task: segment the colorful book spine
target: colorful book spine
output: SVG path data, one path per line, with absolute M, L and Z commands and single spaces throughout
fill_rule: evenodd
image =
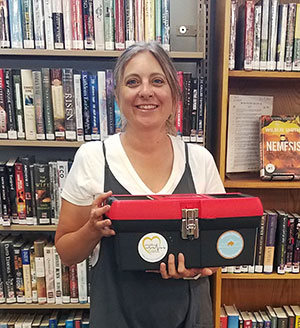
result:
M 53 0 L 52 3 L 52 9 L 53 25 L 54 45 L 54 49 L 64 49 L 64 42 L 63 21 L 63 14 L 62 1 L 60 0 Z
M 136 0 L 135 3 L 135 38 L 136 42 L 144 41 L 144 1 L 142 0 Z
M 104 28 L 105 46 L 105 50 L 114 50 L 114 46 L 115 38 L 114 40 L 115 28 L 114 5 L 114 0 L 103 0 L 104 6 Z
M 69 267 L 69 274 L 70 292 L 70 302 L 73 303 L 77 303 L 79 302 L 78 291 L 78 287 L 77 268 L 77 264 L 74 264 Z
M 72 140 L 70 141 L 76 140 L 76 118 L 74 98 L 74 90 L 73 73 L 73 69 L 69 68 L 63 68 L 62 71 L 62 80 L 64 97 L 65 117 L 66 140 Z
M 72 24 L 71 11 L 72 13 L 71 4 L 71 0 L 63 0 L 62 5 L 63 3 L 63 25 L 64 37 L 64 41 L 65 49 L 69 50 L 72 49 L 73 43 L 72 28 L 73 30 Z
M 56 304 L 62 304 L 62 267 L 61 260 L 55 246 L 53 246 L 54 252 L 54 267 L 55 275 L 54 273 L 55 290 L 55 294 Z
M 70 303 L 70 289 L 69 272 L 69 267 L 63 264 L 62 265 L 62 300 L 63 304 L 68 303 Z
M 182 124 L 183 120 L 183 99 L 180 99 L 178 103 L 178 108 L 176 118 L 176 127 L 177 135 L 182 136 L 183 130 Z M 183 83 L 183 73 L 182 71 L 178 71 L 177 74 L 178 81 L 182 94 L 184 90 Z
M 292 214 L 288 214 L 287 217 L 288 217 L 287 228 L 287 236 L 286 251 L 286 255 L 285 272 L 290 273 L 299 273 L 299 267 L 294 267 L 293 262 L 293 256 L 295 241 L 295 218 Z
M 277 224 L 275 246 L 274 265 L 276 270 L 278 274 L 284 274 L 285 272 L 286 259 L 287 247 L 287 237 L 288 219 L 288 215 L 284 211 L 278 210 L 277 211 L 278 215 L 277 222 Z
M 162 46 L 166 51 L 170 51 L 170 0 L 162 0 Z
M 282 71 L 284 70 L 285 62 L 285 47 L 286 41 L 287 25 L 288 5 L 289 4 L 280 4 L 279 7 L 278 31 L 277 50 L 277 62 L 276 66 L 277 70 Z
M 115 49 L 121 51 L 125 49 L 125 27 L 124 8 L 124 0 L 115 0 Z
M 17 139 L 17 128 L 16 117 L 14 107 L 13 85 L 12 76 L 12 70 L 10 69 L 5 69 L 4 72 L 5 84 L 6 100 L 7 120 L 7 127 L 8 139 Z
M 0 139 L 6 139 L 8 138 L 7 129 L 7 114 L 6 109 L 5 90 L 5 82 L 4 69 L 1 69 L 0 67 Z
M 25 139 L 24 113 L 23 108 L 22 94 L 21 75 L 20 70 L 13 70 L 13 86 L 15 114 L 16 114 L 17 130 L 17 138 L 20 139 Z
M 31 244 L 30 247 L 30 267 L 31 279 L 32 297 L 32 301 L 33 303 L 37 303 L 38 301 L 37 282 L 36 272 L 35 253 L 35 249 L 34 244 Z
M 161 43 L 162 39 L 162 0 L 155 0 L 155 40 L 160 43 Z
M 108 69 L 106 71 L 106 97 L 107 113 L 108 131 L 108 135 L 111 135 L 115 133 L 114 126 L 115 128 L 114 105 L 114 87 L 113 74 L 112 70 Z
M 82 102 L 81 78 L 81 74 L 74 74 L 73 78 L 74 80 L 74 97 L 75 105 L 76 125 L 77 141 L 84 141 L 83 124 Z
M 24 177 L 23 168 L 23 164 L 19 162 L 15 162 L 15 178 L 16 188 L 17 200 L 16 198 L 18 216 L 19 220 L 19 224 L 26 224 L 26 209 L 25 192 Z
M 90 73 L 89 78 L 89 88 L 90 108 L 91 128 L 91 134 L 92 140 L 100 140 L 100 129 L 99 116 L 98 95 L 98 85 L 97 76 Z
M 23 34 L 23 40 L 24 48 L 26 48 L 33 49 L 35 45 L 34 44 L 34 32 L 33 28 L 34 24 L 33 13 L 32 1 L 30 0 L 23 0 L 22 3 L 22 14 Z
M 23 274 L 22 260 L 21 251 L 23 244 L 24 246 L 25 240 L 20 238 L 16 240 L 13 244 L 14 260 L 15 277 L 16 287 L 16 297 L 17 303 L 25 303 L 25 290 Z
M 6 163 L 5 167 L 7 175 L 8 196 L 10 205 L 10 221 L 13 223 L 18 223 L 18 219 L 17 204 L 16 199 L 17 195 L 16 191 L 15 174 L 15 166 L 16 158 L 10 158 Z
M 95 43 L 95 46 L 96 50 L 104 50 L 104 15 L 103 0 L 94 0 L 93 7 L 94 13 L 93 11 L 94 21 Z
M 44 21 L 43 0 L 32 0 L 33 4 L 33 9 L 34 27 L 35 47 L 37 49 L 45 49 L 45 40 Z
M 10 35 L 11 37 L 11 48 L 13 48 L 18 49 L 23 48 L 23 40 L 22 23 L 21 16 L 22 18 L 22 13 L 21 0 L 9 0 L 8 2 L 9 8 L 13 8 L 13 10 L 9 10 Z
M 247 0 L 245 3 L 245 34 L 244 41 L 245 39 L 244 52 L 244 69 L 250 71 L 248 70 L 252 70 L 253 64 L 253 55 L 254 33 L 254 1 L 252 0 Z
M 298 273 L 299 273 L 300 259 L 300 215 L 296 213 L 292 213 L 293 216 L 295 220 L 294 224 L 295 226 L 294 230 L 295 230 L 294 235 L 294 239 L 293 258 L 293 272 Z
M 126 32 L 125 40 L 125 44 L 126 48 L 127 48 L 133 44 L 135 43 L 135 14 L 134 7 L 135 9 L 134 0 L 125 0 L 124 4 L 125 8 L 125 34 Z
M 81 50 L 84 48 L 84 44 L 83 23 L 82 0 L 72 0 L 72 7 L 71 5 L 72 14 L 71 19 L 72 17 L 72 25 L 73 29 L 72 33 L 73 37 L 73 49 Z
M 91 50 L 95 49 L 95 36 L 93 10 L 93 0 L 83 0 L 83 17 L 84 37 L 84 45 L 85 49 L 89 49 Z
M 40 238 L 34 241 L 35 268 L 36 270 L 37 294 L 38 298 L 38 303 L 41 304 L 45 304 L 47 301 L 46 289 L 45 274 L 44 253 L 44 248 L 46 244 L 45 240 L 41 238 Z
M 115 128 L 115 133 L 118 133 L 122 131 L 122 127 L 121 112 L 117 102 L 115 98 L 114 100 L 114 109 L 115 123 L 114 130 Z
M 100 135 L 102 142 L 108 135 L 107 114 L 106 97 L 106 75 L 105 71 L 98 71 L 98 94 L 99 108 L 100 128 Z
M 278 0 L 271 0 L 270 13 L 269 22 L 269 26 L 268 47 L 267 66 L 267 70 L 272 70 L 272 71 L 276 69 L 276 57 L 277 45 L 278 23 Z
M 264 261 L 264 265 L 263 272 L 266 273 L 272 273 L 273 271 L 273 264 L 275 248 L 275 243 L 277 224 L 277 218 L 278 216 L 276 212 L 270 211 L 268 210 L 266 211 L 267 215 L 267 224 L 266 231 L 265 246 Z
M 2 226 L 10 226 L 11 224 L 10 212 L 9 195 L 8 190 L 6 187 L 8 183 L 7 178 L 5 167 L 5 162 L 1 161 L 0 162 L 0 194 L 1 204 L 0 202 L 1 208 L 2 222 Z
M 8 48 L 10 47 L 10 43 L 9 24 L 8 9 L 8 5 L 7 0 L 1 0 L 0 3 L 0 48 Z
M 156 36 L 155 35 L 155 0 L 145 0 L 144 5 L 144 11 L 145 31 L 145 41 L 148 42 L 154 40 L 155 40 Z
M 44 10 L 45 39 L 45 43 L 46 49 L 51 50 L 55 49 L 54 48 L 54 42 L 53 25 L 52 6 L 52 0 L 43 0 Z
M 30 258 L 30 245 L 26 243 L 21 249 L 22 266 L 23 270 L 24 288 L 25 299 L 25 303 L 32 303 L 32 297 L 31 278 Z
M 257 3 L 254 7 L 254 31 L 253 50 L 253 61 L 252 65 L 254 70 L 259 70 L 260 53 L 261 37 L 261 25 L 262 11 L 262 7 L 261 3 Z
M 22 87 L 23 105 L 24 114 L 25 130 L 25 136 L 26 140 L 35 140 L 37 139 L 36 132 L 36 120 L 35 116 L 34 97 L 32 71 L 27 69 L 21 69 L 21 79 Z
M 296 3 L 289 3 L 288 7 L 288 11 L 287 32 L 286 36 L 285 55 L 285 71 L 291 71 L 292 69 L 293 55 L 294 35 L 295 30 L 296 10 Z
M 44 116 L 43 112 L 44 110 L 43 103 L 42 82 L 42 75 L 41 71 L 32 71 L 33 86 L 34 100 L 35 113 L 36 125 L 36 132 L 37 140 L 45 140 Z
M 191 142 L 196 142 L 197 126 L 197 113 L 199 101 L 199 91 L 198 86 L 199 82 L 198 78 L 192 78 L 191 81 L 191 93 L 192 109 L 191 113 L 190 122 L 191 127 L 190 134 Z
M 89 74 L 86 70 L 81 72 L 82 78 L 82 94 L 83 114 L 84 133 L 84 137 L 86 141 L 90 141 L 91 139 L 91 124 L 90 109 L 89 88 Z

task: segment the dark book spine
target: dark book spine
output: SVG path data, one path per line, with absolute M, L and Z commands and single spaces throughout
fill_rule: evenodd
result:
M 13 86 L 12 75 L 12 70 L 10 69 L 6 69 L 4 70 L 5 80 L 6 104 L 7 114 L 7 121 L 8 139 L 17 139 L 17 128 L 15 112 L 14 107 Z
M 8 186 L 7 176 L 5 166 L 5 162 L 0 162 L 0 182 L 1 202 L 2 222 L 3 227 L 4 226 L 10 226 L 11 222 L 10 218 L 10 214 L 11 210 L 9 200 L 9 195 L 7 186 Z
M 115 133 L 115 128 L 114 130 L 115 125 L 114 108 L 114 87 L 113 74 L 112 70 L 108 69 L 106 71 L 106 91 L 107 109 L 107 113 L 108 131 L 108 135 L 111 135 Z
M 14 263 L 13 243 L 13 239 L 8 237 L 1 242 L 1 257 L 3 260 L 3 266 L 2 264 L 4 281 L 6 299 L 6 303 L 12 303 L 16 302 L 15 276 Z
M 18 303 L 25 303 L 25 291 L 23 275 L 22 257 L 21 250 L 22 245 L 24 241 L 20 240 L 15 243 L 13 248 L 14 250 L 14 267 L 15 271 L 16 289 L 16 298 Z
M 70 290 L 69 273 L 69 267 L 63 264 L 62 265 L 62 299 L 63 303 L 70 303 Z
M 23 171 L 23 167 L 22 163 L 15 163 L 15 179 L 16 183 L 17 203 L 17 208 L 19 220 L 20 225 L 21 224 L 26 224 L 26 208 L 25 195 L 24 176 Z
M 33 205 L 32 194 L 31 185 L 30 166 L 31 162 L 29 158 L 20 158 L 20 162 L 22 163 L 23 167 L 24 188 L 25 194 L 26 217 L 26 220 L 27 224 L 33 224 Z
M 205 117 L 204 113 L 205 109 L 205 80 L 203 76 L 200 76 L 199 79 L 199 87 L 198 91 L 199 97 L 199 101 L 197 115 L 197 132 L 198 138 L 203 139 L 204 135 Z
M 71 303 L 78 303 L 79 301 L 78 291 L 78 287 L 77 268 L 77 264 L 74 264 L 69 267 L 69 274 L 70 292 L 70 299 Z
M 40 164 L 34 163 L 34 176 L 35 186 L 36 204 L 37 220 L 38 224 L 50 224 L 51 220 L 51 204 L 50 189 L 49 168 L 48 164 Z
M 257 241 L 256 257 L 255 262 L 255 272 L 261 273 L 263 272 L 264 256 L 265 239 L 266 225 L 267 215 L 264 213 L 261 218 L 258 236 Z
M 238 12 L 236 30 L 236 49 L 235 56 L 236 54 L 235 61 L 235 68 L 240 70 L 244 68 L 245 42 L 245 3 L 242 3 L 239 7 Z
M 293 215 L 289 214 L 288 215 L 287 234 L 286 254 L 286 262 L 285 271 L 288 272 L 294 272 L 293 264 L 293 253 L 295 241 L 295 219 Z M 297 271 L 295 272 L 296 274 L 297 272 Z
M 17 135 L 18 139 L 25 139 L 24 113 L 23 108 L 22 94 L 21 75 L 20 70 L 13 70 L 12 76 L 13 80 L 13 87 L 14 103 L 14 107 L 16 119 L 17 127 Z
M 196 137 L 197 129 L 197 113 L 199 100 L 198 85 L 198 78 L 192 78 L 191 83 L 191 92 L 192 104 L 192 108 L 190 120 L 190 124 L 191 130 L 190 132 L 191 138 L 192 143 Z
M 37 224 L 36 219 L 36 205 L 35 192 L 35 188 L 34 171 L 34 164 L 30 164 L 29 168 L 30 178 L 30 184 L 32 204 L 32 208 L 33 220 L 34 224 Z
M 292 214 L 295 219 L 294 240 L 293 259 L 293 267 L 295 268 L 294 272 L 295 271 L 299 273 L 300 257 L 300 215 L 296 213 L 294 213 Z
M 85 49 L 95 49 L 95 38 L 94 25 L 93 4 L 93 0 L 83 0 L 82 4 L 83 10 L 83 17 L 84 37 L 84 43 Z
M 17 206 L 16 198 L 16 194 L 15 173 L 15 159 L 11 159 L 13 160 L 9 160 L 6 164 L 7 177 L 8 181 L 9 199 L 10 203 L 11 213 L 10 212 L 12 223 L 17 222 L 18 217 Z
M 192 101 L 191 84 L 192 74 L 189 72 L 184 72 L 183 75 L 183 137 L 187 137 L 186 141 L 190 141 L 191 124 L 190 117 L 191 119 L 192 105 Z
M 42 75 L 41 71 L 34 71 L 36 70 L 32 71 L 33 86 L 34 98 L 35 113 L 36 123 L 36 127 L 37 139 L 40 140 L 45 140 L 45 133 L 43 109 L 43 104 L 42 83 Z
M 0 139 L 7 139 L 7 113 L 6 108 L 5 89 L 5 81 L 4 70 L 0 68 Z
M 267 218 L 266 237 L 265 242 L 264 263 L 264 273 L 272 273 L 273 269 L 273 265 L 275 248 L 275 241 L 277 225 L 277 213 L 270 211 L 266 211 L 267 213 Z
M 276 269 L 278 274 L 283 274 L 285 273 L 286 253 L 287 237 L 288 217 L 286 213 L 282 211 L 277 211 L 278 214 L 277 225 L 276 233 L 275 248 L 274 265 Z
M 53 0 L 52 7 L 53 30 L 54 38 L 54 48 L 57 49 L 64 49 L 64 40 L 63 19 L 63 15 L 62 4 L 61 0 Z
M 90 75 L 89 76 L 89 84 L 90 98 L 89 96 L 90 102 L 90 110 L 91 126 L 91 130 L 92 140 L 100 140 L 100 127 L 99 116 L 98 95 L 98 85 L 97 76 L 92 74 Z
M 86 71 L 82 71 L 82 95 L 83 115 L 84 135 L 85 140 L 87 141 L 91 140 L 91 124 L 90 109 L 89 88 L 89 73 Z
M 76 134 L 76 116 L 75 111 L 74 92 L 73 73 L 73 69 L 69 68 L 65 68 L 63 69 L 62 70 L 62 80 L 64 96 L 65 116 L 66 141 L 67 140 L 71 140 L 73 141 L 77 139 Z

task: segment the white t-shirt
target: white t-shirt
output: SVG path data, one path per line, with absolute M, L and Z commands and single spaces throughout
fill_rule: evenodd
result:
M 62 194 L 62 198 L 76 205 L 82 206 L 91 205 L 95 197 L 104 191 L 104 158 L 101 141 L 94 141 L 82 145 L 76 153 L 73 164 L 67 178 Z M 119 134 L 116 134 L 105 140 L 106 156 L 109 167 L 111 171 L 120 184 L 133 195 L 153 194 L 153 192 L 145 185 L 136 172 L 130 162 L 125 152 L 121 143 Z M 223 193 L 224 189 L 213 158 L 209 151 L 203 147 L 196 144 L 188 144 L 189 163 L 192 173 L 193 179 L 197 193 Z M 185 148 L 184 143 L 178 138 L 170 136 L 173 145 L 174 157 L 172 172 L 166 184 L 157 194 L 172 194 L 180 180 L 185 170 Z

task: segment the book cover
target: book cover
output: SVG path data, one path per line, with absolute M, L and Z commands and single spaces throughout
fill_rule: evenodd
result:
M 52 7 L 53 27 L 54 45 L 54 49 L 64 49 L 64 41 L 63 12 L 62 1 L 60 0 L 53 0 L 52 3 Z
M 166 51 L 170 51 L 170 0 L 162 0 L 162 46 Z
M 121 51 L 125 49 L 125 27 L 124 8 L 124 0 L 115 0 L 115 49 Z
M 13 10 L 9 10 L 9 24 L 10 30 L 11 44 L 11 48 L 16 49 L 23 48 L 23 43 L 22 22 L 22 13 L 21 0 L 8 0 L 8 6 L 9 8 L 13 8 Z
M 15 69 L 12 71 L 13 85 L 14 109 L 16 118 L 17 126 L 17 138 L 20 139 L 25 139 L 25 135 L 24 116 L 23 106 L 22 95 L 21 74 L 20 70 L 19 69 Z
M 265 242 L 264 261 L 264 265 L 263 272 L 266 273 L 272 273 L 273 271 L 273 265 L 275 249 L 275 240 L 276 236 L 277 222 L 278 214 L 275 212 L 270 210 L 266 210 L 267 218 L 266 235 Z
M 37 140 L 45 140 L 45 136 L 44 117 L 43 96 L 42 89 L 42 74 L 40 70 L 36 71 L 32 71 L 33 86 L 34 100 L 35 113 L 36 125 L 36 132 Z
M 82 1 L 80 0 L 72 0 L 71 11 L 72 9 L 72 25 L 73 29 L 72 33 L 73 39 L 73 49 L 75 49 L 79 50 L 84 49 L 84 43 L 83 22 Z
M 43 0 L 32 0 L 33 6 L 33 10 L 34 28 L 35 48 L 38 49 L 45 49 L 45 41 L 44 20 L 44 15 Z
M 94 24 L 95 42 L 95 46 L 96 50 L 104 50 L 104 15 L 103 0 L 94 0 L 93 4 L 93 8 L 94 12 L 93 11 L 94 20 Z
M 263 115 L 260 120 L 260 176 L 262 180 L 300 180 L 300 116 L 273 116 Z
M 135 7 L 134 0 L 124 0 L 125 12 L 125 44 L 126 48 L 135 43 L 135 13 L 134 9 Z
M 35 46 L 34 41 L 34 28 L 33 9 L 32 0 L 23 0 L 22 3 L 22 18 L 23 38 L 23 42 L 24 48 L 33 49 L 34 49 Z
M 95 36 L 93 10 L 93 0 L 83 0 L 83 17 L 84 37 L 84 45 L 85 49 L 91 49 L 91 50 L 95 49 Z
M 52 7 L 52 0 L 43 0 L 44 10 L 44 15 L 45 39 L 45 43 L 46 49 L 51 50 L 55 49 L 54 48 L 54 41 L 53 26 Z
M 115 30 L 115 26 L 114 5 L 114 0 L 103 0 L 104 8 L 104 30 L 105 46 L 105 50 L 114 50 L 114 44 L 115 40 L 114 38 Z
M 144 23 L 144 1 L 142 0 L 136 0 L 135 2 L 135 6 L 134 10 L 135 14 L 135 42 L 144 41 L 144 28 L 145 30 Z
M 7 127 L 8 139 L 17 139 L 17 128 L 16 117 L 14 107 L 13 85 L 12 74 L 12 70 L 10 69 L 4 69 L 5 89 L 6 110 L 7 112 Z
M 292 69 L 293 56 L 294 38 L 295 30 L 296 10 L 296 3 L 289 3 L 288 6 L 288 11 L 287 32 L 286 36 L 285 53 L 285 71 L 291 71 Z
M 7 0 L 1 0 L 0 3 L 0 48 L 9 48 L 10 46 L 9 24 L 8 9 L 8 5 Z

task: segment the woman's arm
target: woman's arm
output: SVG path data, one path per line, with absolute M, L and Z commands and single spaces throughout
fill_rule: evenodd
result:
M 109 219 L 103 220 L 103 214 L 109 210 L 110 206 L 108 205 L 102 205 L 107 197 L 111 196 L 112 192 L 110 191 L 99 195 L 90 206 L 77 206 L 65 200 L 62 200 L 62 204 L 59 221 L 55 238 L 55 245 L 63 263 L 67 265 L 70 265 L 81 262 L 89 256 L 96 245 L 104 237 L 108 237 L 113 235 L 116 233 L 110 228 L 111 222 Z

